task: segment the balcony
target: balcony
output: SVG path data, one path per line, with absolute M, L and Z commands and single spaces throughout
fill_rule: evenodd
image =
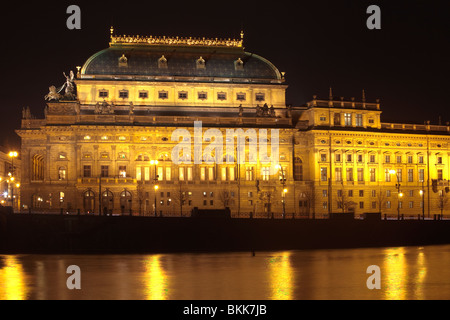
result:
M 129 177 L 102 177 L 101 180 L 101 184 L 137 184 L 137 180 L 135 178 Z M 100 182 L 98 177 L 92 177 L 88 178 L 78 178 L 78 184 L 99 184 Z

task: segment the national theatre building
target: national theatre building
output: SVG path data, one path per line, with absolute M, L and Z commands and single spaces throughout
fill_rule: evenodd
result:
M 335 98 L 331 90 L 328 98 L 314 98 L 303 106 L 286 106 L 285 94 L 288 87 L 284 74 L 265 58 L 245 51 L 243 45 L 243 33 L 240 39 L 223 39 L 116 36 L 112 28 L 109 48 L 92 55 L 76 73 L 71 72 L 62 87 L 51 87 L 46 98 L 45 119 L 34 119 L 28 109 L 23 111 L 22 127 L 16 132 L 22 139 L 21 160 L 21 207 L 32 211 L 100 213 L 170 216 L 190 216 L 192 209 L 230 209 L 234 217 L 275 217 L 280 218 L 327 217 L 330 213 L 351 212 L 358 214 L 377 212 L 390 215 L 419 215 L 446 212 L 449 172 L 449 126 L 435 126 L 428 124 L 382 123 L 380 101 L 367 102 L 364 93 L 360 99 Z M 184 146 L 192 144 L 192 154 L 182 154 L 183 162 L 173 160 L 174 148 L 184 142 Z M 262 143 L 267 148 L 269 156 L 277 167 L 261 158 Z M 223 153 L 209 147 L 219 142 L 223 145 Z M 180 129 L 187 134 L 174 140 L 173 133 Z M 208 131 L 223 134 L 223 140 L 207 135 Z M 226 134 L 230 132 L 244 132 L 245 138 Z M 200 143 L 200 158 L 193 143 Z M 257 149 L 251 148 L 250 144 L 257 141 Z M 276 142 L 278 148 L 276 154 L 272 148 Z

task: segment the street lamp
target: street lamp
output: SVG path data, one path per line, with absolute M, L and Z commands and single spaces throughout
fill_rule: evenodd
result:
M 11 186 L 11 200 L 13 209 L 14 211 L 14 180 L 15 180 L 14 175 L 14 158 L 18 157 L 18 153 L 14 151 L 11 151 L 9 154 L 10 159 L 11 157 L 11 162 L 12 168 L 11 177 L 10 179 L 13 183 Z
M 424 196 L 425 192 L 423 186 L 423 180 L 422 182 L 422 190 L 419 191 L 420 196 L 421 194 L 422 200 L 422 220 L 424 220 L 425 207 L 424 204 Z
M 398 194 L 398 205 L 397 209 L 398 215 L 398 220 L 400 220 L 400 200 L 403 196 L 403 194 L 400 190 L 401 186 L 399 179 L 399 175 L 397 171 L 395 170 L 390 170 L 389 173 L 391 174 L 395 174 L 397 179 L 397 183 L 396 186 Z
M 154 187 L 155 191 L 154 204 L 154 215 L 156 218 L 157 214 L 157 192 L 159 188 L 159 187 L 157 184 L 158 180 L 159 182 L 159 177 L 157 174 L 157 165 L 159 164 L 158 160 L 151 160 L 149 164 L 154 165 Z

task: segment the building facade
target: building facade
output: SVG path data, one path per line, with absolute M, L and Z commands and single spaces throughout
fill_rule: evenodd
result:
M 330 91 L 328 99 L 315 98 L 303 106 L 286 106 L 285 95 L 287 87 L 284 76 L 269 60 L 243 50 L 243 33 L 240 39 L 171 38 L 115 36 L 112 28 L 110 47 L 93 55 L 75 74 L 71 72 L 62 88 L 50 87 L 44 119 L 33 119 L 28 112 L 24 112 L 21 129 L 16 131 L 22 140 L 21 203 L 34 210 L 103 213 L 175 216 L 189 216 L 192 208 L 209 209 L 231 208 L 234 217 L 326 217 L 332 212 L 381 212 L 394 215 L 400 213 L 413 215 L 445 212 L 448 187 L 449 126 L 395 124 L 381 123 L 381 104 L 366 102 L 364 95 L 362 101 L 335 99 Z

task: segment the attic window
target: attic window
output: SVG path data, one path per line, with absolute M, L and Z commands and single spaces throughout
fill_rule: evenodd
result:
M 244 64 L 242 60 L 241 59 L 240 57 L 239 59 L 235 61 L 235 69 L 236 71 L 243 70 L 244 68 Z
M 124 54 L 123 54 L 121 58 L 119 58 L 119 67 L 128 67 L 128 60 Z
M 109 91 L 107 90 L 100 90 L 99 93 L 99 98 L 108 98 L 109 96 Z
M 164 55 L 158 60 L 158 68 L 163 69 L 167 69 L 167 67 L 168 69 L 167 60 Z
M 245 101 L 246 99 L 246 94 L 244 93 L 237 93 L 237 95 L 236 100 L 241 101 Z
M 257 93 L 255 99 L 256 97 L 256 101 L 260 102 L 264 102 L 265 100 L 265 94 L 263 93 Z
M 206 67 L 205 60 L 201 57 L 197 60 L 196 61 L 196 65 L 197 69 L 206 69 Z
M 198 95 L 198 99 L 201 100 L 207 100 L 208 97 L 207 92 L 199 92 Z

